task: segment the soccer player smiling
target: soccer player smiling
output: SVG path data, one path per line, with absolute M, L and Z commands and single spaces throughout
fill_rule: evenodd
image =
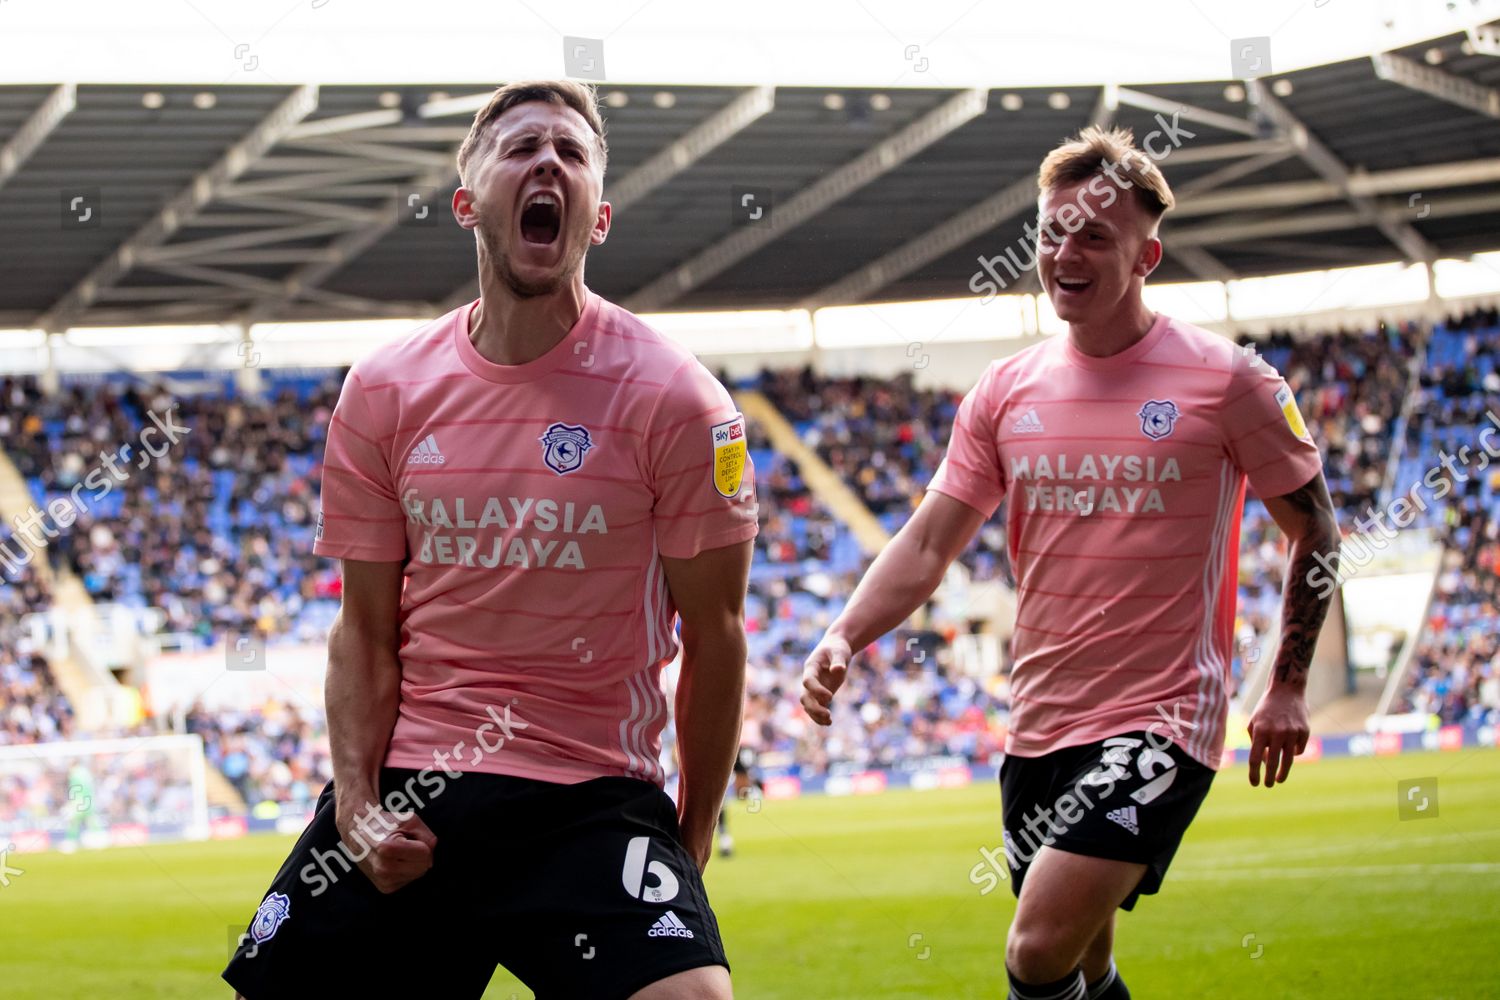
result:
M 1290 541 L 1280 643 L 1271 681 L 1250 721 L 1252 785 L 1282 783 L 1310 735 L 1304 693 L 1312 652 L 1329 603 L 1308 581 L 1320 558 L 1336 558 L 1340 540 L 1319 457 L 1282 377 L 1222 337 L 1151 311 L 1142 300 L 1143 283 L 1163 259 L 1157 224 L 1175 202 L 1165 179 L 1124 130 L 1089 129 L 1052 151 L 1041 164 L 1037 259 L 1042 285 L 1068 333 L 991 364 L 959 409 L 946 455 L 916 513 L 882 552 L 805 664 L 802 703 L 813 720 L 826 726 L 852 654 L 905 620 L 933 592 L 947 567 L 1008 494 L 1008 540 L 1018 588 L 1010 728 L 1000 777 L 1006 853 L 1018 902 L 1004 953 L 1012 998 L 1116 1000 L 1130 995 L 1112 959 L 1116 911 L 1156 891 L 1221 762 L 1225 737 L 1239 524 L 1247 479 Z

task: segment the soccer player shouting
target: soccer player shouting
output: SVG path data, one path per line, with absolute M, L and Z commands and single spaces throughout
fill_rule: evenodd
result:
M 607 148 L 593 90 L 567 81 L 503 86 L 478 114 L 457 159 L 462 183 L 451 200 L 454 218 L 475 233 L 481 296 L 354 365 L 329 428 L 315 551 L 343 560 L 343 605 L 330 633 L 326 700 L 335 775 L 223 976 L 246 998 L 357 996 L 480 997 L 498 962 L 545 998 L 723 999 L 732 996 L 725 952 L 701 881 L 740 736 L 746 650 L 742 612 L 757 518 L 742 419 L 723 388 L 692 355 L 584 286 L 583 257 L 610 232 L 611 206 L 601 200 Z M 675 708 L 682 772 L 679 808 L 663 793 L 659 735 L 668 713 L 659 674 L 676 653 L 679 614 L 683 660 Z
M 1163 258 L 1157 223 L 1174 199 L 1158 168 L 1134 148 L 1130 132 L 1090 129 L 1051 152 L 1041 165 L 1037 253 L 1041 281 L 1068 333 L 991 364 L 959 408 L 947 453 L 916 513 L 882 552 L 806 663 L 802 704 L 816 723 L 830 724 L 832 698 L 844 680 L 851 655 L 900 623 L 930 596 L 950 563 L 1008 494 L 1007 534 L 1018 585 L 1010 730 L 1000 776 L 1006 849 L 1018 902 L 1005 953 L 1011 997 L 1056 1000 L 1130 996 L 1113 963 L 1114 911 L 1158 890 L 1175 850 L 1208 790 L 1224 746 L 1239 525 L 1247 477 L 1290 542 L 1281 642 L 1271 682 L 1251 720 L 1250 784 L 1283 782 L 1310 734 L 1304 692 L 1311 654 L 1328 606 L 1307 580 L 1317 554 L 1336 557 L 1339 536 L 1319 459 L 1284 380 L 1269 366 L 1223 338 L 1147 309 L 1142 284 Z

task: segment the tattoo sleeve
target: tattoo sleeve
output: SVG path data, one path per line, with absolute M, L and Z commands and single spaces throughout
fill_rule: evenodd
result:
M 1281 634 L 1274 675 L 1275 682 L 1300 687 L 1305 684 L 1317 639 L 1336 588 L 1327 585 L 1325 575 L 1330 565 L 1336 573 L 1341 539 L 1330 496 L 1321 473 L 1296 490 L 1272 500 L 1274 517 L 1289 537 L 1290 545 L 1286 580 L 1283 593 Z M 1321 587 L 1313 585 L 1315 576 L 1324 576 L 1325 583 Z

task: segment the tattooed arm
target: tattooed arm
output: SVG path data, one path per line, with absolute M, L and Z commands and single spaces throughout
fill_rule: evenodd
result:
M 1336 566 L 1340 544 L 1340 534 L 1324 478 L 1320 473 L 1297 490 L 1279 497 L 1264 499 L 1265 507 L 1291 543 L 1282 602 L 1280 642 L 1273 674 L 1249 725 L 1251 739 L 1250 784 L 1258 785 L 1262 763 L 1266 768 L 1265 783 L 1268 788 L 1287 779 L 1294 756 L 1303 752 L 1310 732 L 1304 691 L 1316 642 L 1335 590 L 1313 585 L 1314 574 L 1322 575 L 1319 554 Z

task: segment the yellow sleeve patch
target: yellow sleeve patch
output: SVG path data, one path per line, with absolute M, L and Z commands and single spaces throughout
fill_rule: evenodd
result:
M 713 452 L 713 480 L 716 491 L 724 498 L 733 498 L 740 492 L 747 453 L 744 417 L 738 414 L 732 419 L 715 425 L 710 429 Z
M 1276 394 L 1275 399 L 1289 427 L 1298 438 L 1311 439 L 1298 409 L 1294 395 L 1289 386 L 1283 384 Z

